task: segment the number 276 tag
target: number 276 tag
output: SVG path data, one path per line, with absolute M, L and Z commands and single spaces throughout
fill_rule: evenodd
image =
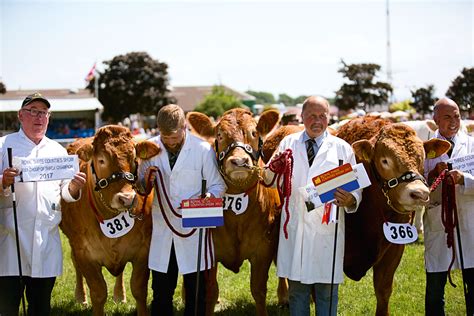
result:
M 389 242 L 397 244 L 406 244 L 414 242 L 418 239 L 418 234 L 415 226 L 408 223 L 395 223 L 387 222 L 382 224 L 385 237 Z

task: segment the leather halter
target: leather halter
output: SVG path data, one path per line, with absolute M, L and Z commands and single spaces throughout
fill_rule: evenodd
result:
M 95 191 L 99 191 L 106 188 L 111 183 L 119 181 L 123 179 L 127 181 L 131 184 L 135 184 L 137 177 L 133 174 L 129 172 L 123 171 L 119 172 L 116 172 L 111 175 L 107 178 L 100 178 L 100 179 L 96 181 Z M 92 173 L 95 178 L 97 178 L 97 175 L 95 171 L 94 165 L 91 161 L 91 167 Z
M 395 208 L 392 204 L 390 199 L 388 195 L 388 191 L 396 187 L 403 182 L 412 182 L 416 180 L 420 180 L 428 187 L 429 187 L 424 177 L 417 173 L 413 171 L 408 171 L 403 174 L 399 177 L 395 177 L 388 180 L 383 179 L 379 173 L 373 161 L 370 163 L 372 172 L 374 175 L 377 181 L 381 187 L 383 193 L 387 199 L 387 203 L 392 209 L 398 213 L 402 214 L 406 214 L 406 212 L 403 212 Z
M 242 148 L 252 159 L 255 164 L 258 160 L 261 155 L 263 157 L 262 153 L 262 149 L 263 143 L 262 139 L 259 136 L 259 141 L 258 150 L 255 151 L 250 144 L 248 144 L 241 142 L 235 141 L 233 142 L 222 151 L 219 152 L 218 143 L 217 138 L 215 141 L 215 151 L 216 149 L 218 163 L 220 167 L 223 165 L 223 161 L 228 155 L 228 154 L 236 148 Z

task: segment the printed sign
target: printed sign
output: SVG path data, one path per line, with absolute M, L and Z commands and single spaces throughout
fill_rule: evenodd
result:
M 182 217 L 182 224 L 183 228 L 206 227 L 215 227 L 224 225 L 223 210 L 223 199 L 219 198 L 207 198 L 203 199 L 189 199 L 181 201 Z
M 232 211 L 237 215 L 239 215 L 245 212 L 248 206 L 249 199 L 248 195 L 244 193 L 238 194 L 230 194 L 226 193 L 223 198 L 223 200 L 224 210 L 228 210 Z
M 408 223 L 395 223 L 387 222 L 382 224 L 385 237 L 389 242 L 396 244 L 406 244 L 414 242 L 418 239 L 418 233 L 416 227 Z
M 360 187 L 352 168 L 352 166 L 348 163 L 335 168 L 330 170 L 324 173 L 312 178 L 313 183 L 316 187 L 316 191 L 322 203 L 330 202 L 330 201 L 334 200 L 334 194 L 337 188 L 341 188 L 349 192 L 356 190 Z
M 322 206 L 326 203 L 334 201 L 334 193 L 337 188 L 341 188 L 349 192 L 351 192 L 357 189 L 368 187 L 371 183 L 362 163 L 360 163 L 353 166 L 346 164 L 312 178 L 312 183 L 308 184 L 304 189 L 306 193 L 307 200 L 312 202 L 316 208 Z
M 463 172 L 469 173 L 474 176 L 474 154 L 470 154 L 462 157 L 452 158 L 448 160 L 448 163 L 452 164 L 452 169 L 457 169 Z
M 109 238 L 117 238 L 126 235 L 133 227 L 135 222 L 134 218 L 131 217 L 128 212 L 123 212 L 113 218 L 102 221 L 104 222 L 99 224 L 103 233 L 103 234 Z
M 65 179 L 72 179 L 79 170 L 78 155 L 69 155 L 67 156 L 32 158 L 19 158 L 20 162 L 21 178 L 22 182 L 30 182 L 45 181 Z

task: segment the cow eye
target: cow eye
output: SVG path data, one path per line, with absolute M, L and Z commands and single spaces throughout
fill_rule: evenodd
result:
M 257 131 L 252 131 L 251 135 L 252 133 L 252 137 L 255 137 L 253 138 L 257 137 Z

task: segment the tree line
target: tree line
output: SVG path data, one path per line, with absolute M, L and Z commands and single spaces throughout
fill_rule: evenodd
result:
M 138 113 L 145 115 L 154 115 L 163 106 L 176 101 L 171 95 L 168 71 L 168 65 L 153 58 L 146 52 L 131 52 L 103 62 L 104 70 L 95 72 L 99 76 L 94 76 L 85 87 L 94 93 L 98 87 L 99 101 L 103 104 L 104 108 L 102 119 L 109 122 L 118 122 L 131 114 Z M 388 104 L 393 88 L 390 83 L 377 80 L 377 76 L 382 66 L 372 63 L 348 64 L 341 60 L 341 66 L 338 71 L 344 77 L 344 83 L 335 93 L 334 98 L 328 97 L 329 101 L 341 110 L 362 109 L 366 110 L 372 106 Z M 445 95 L 453 99 L 459 106 L 461 111 L 467 113 L 470 117 L 474 100 L 474 68 L 463 68 L 460 73 L 452 82 Z M 238 98 L 224 90 L 223 87 L 215 86 L 210 94 L 194 109 L 214 117 L 219 117 L 225 111 L 231 108 L 244 106 Z M 424 117 L 425 113 L 429 113 L 436 100 L 433 84 L 411 91 L 412 100 L 408 103 L 402 102 L 402 106 L 410 106 Z M 266 105 L 280 103 L 291 106 L 301 103 L 307 98 L 303 95 L 293 98 L 286 94 L 279 94 L 276 99 L 273 94 L 267 92 L 250 90 L 245 92 L 256 98 L 255 103 Z M 0 81 L 0 93 L 6 93 L 5 85 Z

